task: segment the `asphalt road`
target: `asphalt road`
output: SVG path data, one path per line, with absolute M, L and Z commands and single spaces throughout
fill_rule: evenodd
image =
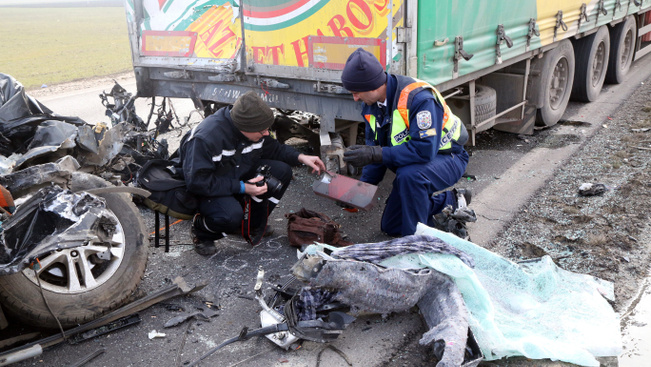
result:
M 350 213 L 343 211 L 331 201 L 314 195 L 310 189 L 315 177 L 302 166 L 294 170 L 294 179 L 287 193 L 271 217 L 270 222 L 278 233 L 262 244 L 252 248 L 241 239 L 232 236 L 220 241 L 219 252 L 210 259 L 197 255 L 189 244 L 189 222 L 174 223 L 171 230 L 172 248 L 168 254 L 161 248 L 151 248 L 146 275 L 139 289 L 140 294 L 151 293 L 169 284 L 174 277 L 181 275 L 192 281 L 206 281 L 207 287 L 192 296 L 176 298 L 140 312 L 140 324 L 74 345 L 63 344 L 45 351 L 42 355 L 20 363 L 16 366 L 50 366 L 69 365 L 102 348 L 106 351 L 87 365 L 94 366 L 125 366 L 138 365 L 181 366 L 197 359 L 204 353 L 225 340 L 238 335 L 243 327 L 255 328 L 259 326 L 259 306 L 253 298 L 253 288 L 259 266 L 265 270 L 268 284 L 282 284 L 289 276 L 291 266 L 296 262 L 296 249 L 289 247 L 285 232 L 286 220 L 284 215 L 304 207 L 325 213 L 340 224 L 350 240 L 356 243 L 381 241 L 389 239 L 379 232 L 379 221 L 392 176 L 381 183 L 378 204 L 369 212 Z M 576 145 L 560 146 L 541 152 L 538 143 L 555 134 L 564 134 L 572 125 L 562 124 L 554 128 L 538 131 L 532 136 L 520 136 L 490 131 L 480 136 L 476 147 L 469 148 L 472 155 L 468 171 L 476 180 L 463 182 L 458 185 L 472 188 L 475 194 L 472 206 L 479 214 L 479 221 L 470 228 L 473 242 L 484 245 L 497 236 L 506 222 L 553 173 L 560 163 L 571 154 Z M 371 315 L 360 317 L 332 344 L 342 351 L 354 366 L 410 366 L 427 364 L 431 356 L 426 349 L 414 345 L 426 329 L 416 310 L 386 317 Z M 342 356 L 318 343 L 306 342 L 297 351 L 284 351 L 262 337 L 228 345 L 205 360 L 205 366 L 314 366 L 320 358 L 321 366 L 346 366 Z M 563 119 L 570 121 L 582 121 L 589 117 L 592 122 L 606 120 L 642 82 L 651 82 L 651 63 L 643 59 L 634 65 L 628 82 L 622 85 L 605 87 L 599 101 L 589 104 L 571 104 Z M 87 89 L 70 91 L 38 99 L 60 115 L 77 115 L 90 122 L 106 120 L 97 94 L 112 87 L 110 82 Z M 214 305 L 219 315 L 209 321 L 194 320 L 169 329 L 162 328 L 164 323 L 178 314 L 181 309 L 189 311 L 206 304 Z M 144 208 L 141 213 L 153 232 L 153 214 Z M 165 337 L 150 339 L 147 334 L 154 330 L 165 333 Z M 135 85 L 126 79 L 122 84 L 127 90 L 135 92 Z M 140 105 L 138 111 L 148 111 L 147 105 Z M 181 113 L 183 103 L 179 102 L 176 112 Z M 587 138 L 591 133 L 588 128 L 583 138 Z

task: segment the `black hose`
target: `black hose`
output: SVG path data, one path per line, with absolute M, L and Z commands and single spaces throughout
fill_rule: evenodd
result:
M 288 330 L 288 324 L 282 323 L 249 331 L 247 327 L 243 328 L 239 336 L 231 338 L 223 342 L 219 345 L 210 350 L 203 355 L 197 360 L 187 366 L 190 367 L 197 366 L 200 362 L 214 353 L 218 350 L 225 346 L 237 341 L 243 341 L 255 336 L 259 336 L 271 334 Z

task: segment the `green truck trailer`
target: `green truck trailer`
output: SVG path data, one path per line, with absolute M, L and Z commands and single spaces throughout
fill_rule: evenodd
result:
M 223 104 L 231 104 L 245 91 L 256 90 L 270 106 L 283 111 L 307 111 L 319 117 L 318 131 L 298 126 L 284 126 L 289 134 L 308 131 L 318 134 L 322 154 L 330 168 L 341 169 L 342 146 L 355 141 L 358 125 L 362 120 L 359 106 L 341 85 L 340 74 L 348 55 L 360 46 L 376 55 L 389 72 L 412 76 L 435 85 L 468 127 L 474 144 L 476 133 L 492 128 L 521 133 L 532 133 L 534 124 L 552 126 L 561 118 L 569 99 L 590 102 L 597 97 L 604 83 L 622 83 L 632 63 L 651 51 L 651 0 L 553 0 L 547 1 L 519 0 L 153 0 L 126 0 L 128 26 L 139 97 L 190 97 L 206 114 Z

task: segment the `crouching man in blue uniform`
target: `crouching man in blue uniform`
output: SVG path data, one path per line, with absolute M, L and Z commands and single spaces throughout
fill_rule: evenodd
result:
M 241 233 L 253 246 L 259 242 L 267 229 L 267 218 L 285 192 L 292 176 L 291 166 L 305 164 L 318 173 L 326 168 L 319 157 L 301 154 L 291 147 L 280 143 L 269 135 L 269 129 L 274 121 L 273 112 L 255 92 L 248 92 L 237 99 L 232 107 L 224 107 L 206 118 L 183 137 L 178 151 L 180 164 L 188 190 L 200 198 L 199 214 L 194 217 L 192 228 L 195 250 L 202 255 L 210 255 L 216 252 L 215 240 L 223 238 L 226 233 Z M 264 171 L 278 181 L 267 180 L 260 172 L 260 167 L 265 167 Z
M 341 78 L 344 87 L 351 92 L 356 101 L 363 101 L 362 114 L 366 121 L 365 135 L 366 145 L 352 145 L 344 154 L 344 161 L 358 167 L 364 166 L 361 181 L 376 185 L 382 180 L 387 168 L 396 174 L 391 193 L 387 200 L 381 222 L 381 230 L 389 235 L 402 236 L 414 234 L 418 222 L 434 226 L 433 216 L 449 205 L 455 209 L 470 200 L 469 192 L 464 190 L 451 190 L 432 195 L 437 192 L 453 186 L 464 174 L 469 157 L 463 147 L 468 138 L 468 133 L 459 118 L 452 114 L 439 92 L 428 83 L 405 76 L 388 74 L 374 55 L 360 48 L 353 52 L 347 60 Z

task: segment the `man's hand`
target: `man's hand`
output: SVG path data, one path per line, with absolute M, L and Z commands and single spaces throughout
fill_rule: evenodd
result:
M 326 169 L 324 164 L 319 157 L 302 154 L 301 153 L 298 157 L 299 162 L 304 164 L 312 168 L 312 173 L 316 172 L 320 174 L 321 172 L 326 170 Z
M 252 197 L 254 196 L 258 196 L 262 195 L 266 193 L 268 189 L 267 184 L 265 183 L 259 187 L 256 183 L 264 179 L 264 177 L 262 176 L 258 176 L 245 182 L 245 193 Z
M 344 161 L 356 167 L 361 167 L 371 163 L 378 163 L 382 162 L 382 146 L 351 145 L 348 149 L 344 154 Z

